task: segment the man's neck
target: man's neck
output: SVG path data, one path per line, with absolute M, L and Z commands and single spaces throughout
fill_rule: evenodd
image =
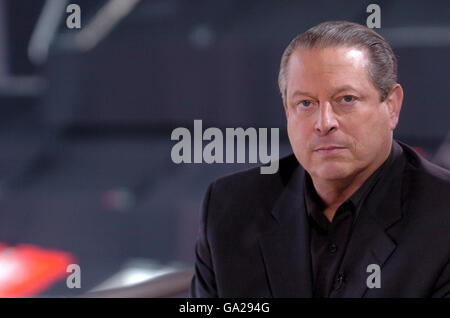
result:
M 364 182 L 370 175 L 366 177 L 356 177 L 352 180 L 342 180 L 339 182 L 329 182 L 321 180 L 313 180 L 314 187 L 318 195 L 321 199 L 324 205 L 324 210 L 323 212 L 330 222 L 331 222 L 338 207 L 362 186 Z

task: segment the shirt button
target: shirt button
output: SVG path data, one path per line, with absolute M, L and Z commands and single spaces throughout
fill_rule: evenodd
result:
M 343 286 L 345 277 L 343 273 L 339 274 L 336 278 L 335 285 L 334 283 L 333 289 L 336 290 L 340 289 Z
M 333 254 L 337 251 L 337 245 L 333 243 L 329 245 L 328 248 L 329 252 Z

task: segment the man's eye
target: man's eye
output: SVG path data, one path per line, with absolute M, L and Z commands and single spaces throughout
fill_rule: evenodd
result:
M 354 101 L 356 99 L 353 96 L 347 95 L 343 97 L 342 100 L 342 101 L 346 103 L 350 103 Z
M 301 101 L 297 104 L 304 107 L 308 107 L 311 106 L 312 102 L 308 100 L 305 100 Z

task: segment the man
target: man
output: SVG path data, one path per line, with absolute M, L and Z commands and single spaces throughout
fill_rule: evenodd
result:
M 393 140 L 393 131 L 397 125 L 403 98 L 402 88 L 397 82 L 397 67 L 395 55 L 387 42 L 375 32 L 363 26 L 348 22 L 325 22 L 294 38 L 285 51 L 281 60 L 279 84 L 287 120 L 288 135 L 294 154 L 280 160 L 278 174 L 261 175 L 258 168 L 223 178 L 210 185 L 204 203 L 196 254 L 195 272 L 190 291 L 192 297 L 450 297 L 450 172 L 430 163 L 405 144 Z

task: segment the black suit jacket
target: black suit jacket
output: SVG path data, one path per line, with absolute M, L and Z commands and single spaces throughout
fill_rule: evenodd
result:
M 191 297 L 312 297 L 312 275 L 309 236 L 309 228 L 303 193 L 303 188 L 305 172 L 294 156 L 290 155 L 280 160 L 278 173 L 271 175 L 262 175 L 258 168 L 221 178 L 209 186 L 204 201 L 196 253 L 195 274 L 191 284 L 190 293 Z M 390 178 L 388 187 L 377 193 L 377 197 L 369 196 L 371 209 L 363 208 L 356 222 L 339 271 L 345 273 L 345 279 L 340 289 L 334 293 L 333 297 L 450 297 L 450 172 L 427 161 L 406 145 L 402 144 L 403 152 L 402 175 L 396 178 L 391 174 L 382 177 Z M 366 268 L 370 264 L 378 264 L 381 269 L 381 288 L 368 288 L 366 282 L 369 275 Z

